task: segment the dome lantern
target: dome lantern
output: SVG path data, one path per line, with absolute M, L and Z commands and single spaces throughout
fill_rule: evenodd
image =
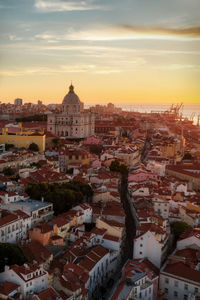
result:
M 78 113 L 83 110 L 83 104 L 80 100 L 76 93 L 74 91 L 74 86 L 71 84 L 69 87 L 69 91 L 64 98 L 62 104 L 62 110 L 64 113 L 71 114 Z

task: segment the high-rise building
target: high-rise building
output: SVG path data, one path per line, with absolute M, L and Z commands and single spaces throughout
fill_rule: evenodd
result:
M 84 110 L 84 103 L 80 101 L 79 97 L 75 94 L 73 85 L 70 85 L 68 94 L 64 98 L 62 104 L 62 112 L 55 114 L 49 114 L 48 117 L 47 130 L 59 136 L 65 137 L 69 139 L 78 139 L 85 138 L 94 134 L 94 118 L 95 120 L 94 114 L 88 111 Z

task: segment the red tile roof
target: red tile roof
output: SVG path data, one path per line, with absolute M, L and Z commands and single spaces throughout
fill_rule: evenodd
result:
M 200 283 L 200 271 L 199 271 L 192 269 L 183 263 L 181 262 L 177 262 L 179 263 L 169 264 L 165 267 L 161 273 L 165 272 L 166 273 L 180 277 L 184 279 L 187 279 L 195 282 Z
M 39 293 L 37 293 L 37 297 L 41 300 L 55 300 L 59 298 L 57 297 L 61 296 L 51 287 Z
M 4 225 L 14 222 L 18 220 L 18 216 L 11 213 L 7 214 L 9 215 L 4 216 L 1 218 L 0 219 L 0 227 L 2 226 L 6 226 Z
M 29 260 L 29 261 L 33 262 L 34 260 L 38 262 L 39 264 L 44 262 L 50 258 L 52 254 L 52 253 L 40 243 L 37 241 L 32 241 L 24 245 L 20 244 L 20 246 L 23 250 L 25 254 Z
M 0 294 L 2 294 L 6 296 L 7 296 L 12 292 L 20 287 L 20 286 L 14 283 L 8 281 L 4 281 L 0 283 Z
M 196 228 L 191 230 L 187 230 L 182 234 L 180 235 L 179 240 L 185 239 L 193 236 L 199 239 L 200 239 L 200 228 Z

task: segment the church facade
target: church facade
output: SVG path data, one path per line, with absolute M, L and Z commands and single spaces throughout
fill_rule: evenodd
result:
M 84 110 L 84 103 L 80 101 L 79 97 L 75 94 L 73 85 L 70 85 L 68 94 L 64 98 L 62 104 L 62 112 L 58 114 L 48 114 L 47 125 L 47 130 L 59 136 L 64 137 L 68 139 L 80 139 L 88 137 L 94 134 L 95 124 L 95 118 L 94 114 L 88 111 Z

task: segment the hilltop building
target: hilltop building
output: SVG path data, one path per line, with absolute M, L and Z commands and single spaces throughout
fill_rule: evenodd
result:
M 48 115 L 47 130 L 59 136 L 68 138 L 69 139 L 78 139 L 85 138 L 94 134 L 94 116 L 91 112 L 84 110 L 84 103 L 80 101 L 79 97 L 75 94 L 73 85 L 70 85 L 68 94 L 64 98 L 62 104 L 62 113 L 50 114 Z

